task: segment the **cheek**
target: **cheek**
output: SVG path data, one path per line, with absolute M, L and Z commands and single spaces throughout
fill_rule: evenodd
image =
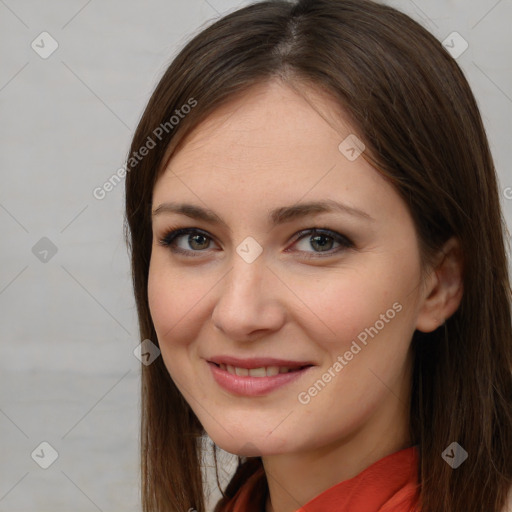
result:
M 166 254 L 154 253 L 151 260 L 148 278 L 148 300 L 151 317 L 154 325 L 163 359 L 168 369 L 174 373 L 181 373 L 184 367 L 189 364 L 189 359 L 194 357 L 192 353 L 195 349 L 194 341 L 201 337 L 201 331 L 208 322 L 209 318 L 205 302 L 219 278 L 207 271 L 202 272 L 199 268 L 183 270 L 169 262 Z
M 361 368 L 376 365 L 387 374 L 389 370 L 384 368 L 386 364 L 399 366 L 406 354 L 414 328 L 414 309 L 411 304 L 415 280 L 419 279 L 419 269 L 412 257 L 408 263 L 401 263 L 393 258 L 385 258 L 380 255 L 367 258 L 364 265 L 332 272 L 327 278 L 318 280 L 313 284 L 311 280 L 297 281 L 294 291 L 308 307 L 297 317 L 302 329 L 308 332 L 308 337 L 316 342 L 328 355 L 332 363 L 352 349 L 352 353 L 347 354 L 351 370 L 342 373 L 354 375 Z
M 187 316 L 192 314 L 194 304 L 200 300 L 201 292 L 190 279 L 180 275 L 180 272 L 170 266 L 162 256 L 152 257 L 149 271 L 148 282 L 148 299 L 151 316 L 161 345 L 168 344 L 168 340 L 172 339 L 174 343 L 179 343 L 180 337 L 180 328 L 187 320 Z
M 315 325 L 321 340 L 333 342 L 344 340 L 350 340 L 366 327 L 375 323 L 383 313 L 392 307 L 394 302 L 399 301 L 404 297 L 403 289 L 396 280 L 392 284 L 388 274 L 386 279 L 367 273 L 343 270 L 343 275 L 331 275 L 319 281 L 314 285 L 309 281 L 305 280 L 300 287 L 296 286 L 293 290 L 307 307 L 304 312 L 303 319 L 308 318 L 311 326 Z M 380 276 L 387 275 L 381 272 Z
M 305 283 L 301 293 L 310 308 L 306 315 L 300 315 L 301 328 L 326 355 L 323 366 L 318 375 L 303 386 L 299 400 L 301 404 L 310 400 L 311 407 L 303 408 L 304 413 L 313 409 L 317 411 L 329 410 L 331 420 L 326 422 L 325 428 L 335 437 L 339 434 L 340 424 L 349 429 L 354 427 L 383 403 L 388 395 L 391 387 L 397 395 L 401 392 L 394 388 L 402 381 L 412 330 L 412 314 L 405 301 L 409 290 L 407 284 L 413 277 L 405 271 L 401 278 L 390 268 L 379 267 L 378 273 L 347 271 L 338 279 L 333 278 L 316 284 L 314 291 Z
M 190 284 L 183 286 L 182 281 L 175 270 L 171 271 L 169 266 L 157 258 L 152 259 L 148 279 L 148 300 L 151 316 L 155 329 L 162 358 L 165 366 L 181 392 L 186 392 L 180 386 L 181 382 L 186 380 L 186 376 L 190 371 L 188 360 L 189 345 L 192 333 L 184 334 L 187 319 L 193 311 L 194 297 L 188 290 L 194 289 Z
M 164 255 L 152 257 L 148 278 L 148 300 L 151 317 L 154 325 L 163 362 L 175 385 L 188 403 L 195 404 L 199 393 L 203 395 L 205 391 L 198 390 L 192 377 L 196 370 L 193 363 L 198 357 L 194 341 L 200 338 L 200 330 L 205 320 L 204 317 L 199 318 L 202 301 L 212 285 L 201 278 L 198 272 L 185 274 L 169 264 Z M 192 396 L 189 390 L 194 390 Z
M 148 279 L 148 300 L 151 316 L 157 333 L 161 333 L 166 327 L 168 330 L 177 319 L 176 304 L 177 306 L 176 295 L 172 290 L 172 281 L 162 271 L 159 264 L 153 259 L 151 261 Z

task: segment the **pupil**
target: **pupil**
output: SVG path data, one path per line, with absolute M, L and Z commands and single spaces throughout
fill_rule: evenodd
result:
M 313 237 L 314 242 L 317 243 L 319 239 L 323 239 L 325 240 L 331 238 L 324 235 L 317 235 Z M 327 243 L 319 243 L 320 247 L 326 248 L 324 247 L 327 245 L 329 245 L 329 241 L 325 242 Z M 332 240 L 331 241 L 332 243 Z
M 206 237 L 203 235 L 197 234 L 195 235 L 190 235 L 189 238 L 189 243 L 191 243 L 191 240 L 194 241 L 193 243 L 195 243 L 194 238 L 195 239 L 200 238 L 198 239 L 204 238 L 202 239 L 206 240 Z M 201 243 L 198 244 L 201 245 Z

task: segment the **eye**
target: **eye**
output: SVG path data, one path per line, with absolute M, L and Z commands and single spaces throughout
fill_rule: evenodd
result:
M 297 245 L 297 242 L 304 242 L 305 249 L 306 248 L 320 249 L 318 251 L 314 250 L 312 255 L 310 251 L 298 251 L 309 253 L 304 257 L 309 258 L 314 258 L 328 256 L 341 252 L 344 250 L 354 247 L 354 243 L 344 235 L 325 228 L 311 228 L 300 232 L 299 231 L 294 245 Z M 332 247 L 333 243 L 338 243 L 339 247 L 333 250 Z
M 159 240 L 159 244 L 166 247 L 169 247 L 172 252 L 194 257 L 200 255 L 193 252 L 202 252 L 209 247 L 211 238 L 206 232 L 196 228 L 182 228 L 168 231 L 163 238 Z M 194 249 L 192 250 L 176 246 L 179 240 L 187 235 L 189 236 L 185 240 L 185 244 Z
M 354 246 L 353 242 L 345 236 L 332 230 L 321 228 L 311 228 L 306 230 L 301 231 L 294 236 L 294 246 L 299 242 L 304 241 L 305 248 L 311 248 L 315 249 L 314 251 L 300 250 L 298 252 L 306 253 L 305 258 L 315 258 L 329 256 L 343 251 Z M 184 228 L 180 229 L 169 230 L 159 241 L 159 244 L 169 248 L 172 252 L 192 257 L 199 256 L 203 252 L 210 247 L 210 243 L 213 239 L 204 231 L 197 228 Z M 339 247 L 332 249 L 333 243 L 338 243 Z M 184 240 L 181 247 L 179 245 L 180 238 Z

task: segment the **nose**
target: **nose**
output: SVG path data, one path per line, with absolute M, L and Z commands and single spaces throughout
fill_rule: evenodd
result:
M 218 294 L 212 314 L 212 320 L 214 327 L 221 331 L 226 337 L 238 341 L 250 341 L 269 334 L 280 329 L 285 321 L 285 309 L 280 296 L 280 291 L 284 293 L 285 288 L 261 256 L 251 263 L 246 262 L 239 255 L 235 254 L 232 267 L 217 286 Z

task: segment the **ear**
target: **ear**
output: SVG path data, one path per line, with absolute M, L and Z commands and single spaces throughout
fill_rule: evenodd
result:
M 463 295 L 463 261 L 459 241 L 453 237 L 448 240 L 439 253 L 436 265 L 431 269 L 426 281 L 423 302 L 418 313 L 416 329 L 425 333 L 434 331 L 441 325 L 458 309 Z

